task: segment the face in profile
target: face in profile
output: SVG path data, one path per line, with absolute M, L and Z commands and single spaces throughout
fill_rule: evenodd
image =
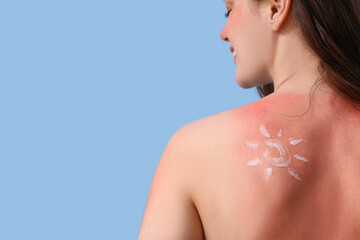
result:
M 273 57 L 274 34 L 269 22 L 271 8 L 265 3 L 268 1 L 264 1 L 258 4 L 250 0 L 224 0 L 229 14 L 225 25 L 220 34 L 221 39 L 230 43 L 231 51 L 234 50 L 235 54 L 236 74 L 235 78 L 238 85 L 243 88 L 248 88 L 273 83 L 270 74 L 271 69 L 270 68 Z

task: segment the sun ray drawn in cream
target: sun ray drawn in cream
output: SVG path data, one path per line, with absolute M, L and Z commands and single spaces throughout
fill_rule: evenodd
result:
M 270 135 L 266 128 L 263 124 L 261 124 L 260 129 L 261 132 L 264 137 L 270 138 Z
M 248 146 L 255 150 L 258 148 L 259 144 L 257 141 L 246 141 L 247 146 Z
M 294 157 L 305 162 L 308 162 L 310 160 L 305 157 L 301 156 L 297 154 L 295 154 Z
M 272 174 L 272 168 L 269 168 L 265 169 L 265 176 L 266 180 L 270 180 L 269 179 Z
M 297 180 L 301 181 L 301 177 L 296 173 L 294 169 L 290 167 L 292 161 L 292 157 L 289 150 L 286 146 L 281 140 L 277 139 L 273 139 L 265 126 L 266 125 L 261 124 L 260 129 L 260 133 L 265 137 L 264 142 L 267 147 L 263 153 L 263 156 L 266 161 L 272 165 L 278 167 L 287 167 L 289 174 Z M 245 142 L 247 146 L 253 149 L 253 150 L 257 150 L 260 144 L 256 141 L 249 141 L 251 140 Z M 256 159 L 248 161 L 246 165 L 254 167 L 261 165 L 261 161 L 258 157 Z M 294 146 L 301 143 L 306 142 L 306 140 L 293 138 L 289 138 L 289 144 L 294 145 Z M 273 172 L 273 168 L 267 167 L 264 171 L 265 179 L 269 180 Z M 308 163 L 309 159 L 305 157 L 298 154 L 294 154 L 294 158 Z M 276 136 L 280 138 L 283 136 L 281 128 Z M 280 154 L 280 157 L 273 157 L 273 155 L 277 155 Z M 272 154 L 273 150 L 277 152 L 277 154 Z
M 295 145 L 296 145 L 302 142 L 307 142 L 305 140 L 301 139 L 289 138 L 290 144 Z
M 257 158 L 256 159 L 248 161 L 248 165 L 251 166 L 258 166 L 260 164 L 260 160 L 261 159 Z

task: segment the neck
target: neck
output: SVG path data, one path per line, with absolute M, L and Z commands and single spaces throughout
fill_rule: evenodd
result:
M 274 58 L 271 67 L 269 71 L 272 77 L 274 84 L 274 92 L 291 92 L 307 94 L 310 93 L 311 88 L 316 82 L 320 75 L 317 69 L 320 59 L 308 49 L 305 48 L 306 45 L 303 40 L 291 33 L 281 34 L 278 37 L 277 46 L 275 47 Z M 322 83 L 318 86 L 327 88 Z

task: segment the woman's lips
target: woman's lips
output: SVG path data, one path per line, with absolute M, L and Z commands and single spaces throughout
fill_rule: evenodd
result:
M 236 58 L 237 54 L 235 50 L 234 52 L 233 50 L 234 62 L 236 65 Z
M 230 46 L 230 50 L 232 54 L 234 50 L 233 46 Z
M 236 55 L 237 55 L 236 51 L 235 51 L 233 46 L 230 46 L 230 50 L 234 57 L 234 62 L 236 65 Z

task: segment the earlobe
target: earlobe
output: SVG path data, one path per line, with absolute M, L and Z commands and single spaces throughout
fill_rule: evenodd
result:
M 274 0 L 270 1 L 272 2 L 270 6 L 270 22 L 274 31 L 279 31 L 282 25 L 289 13 L 291 5 L 291 0 Z

